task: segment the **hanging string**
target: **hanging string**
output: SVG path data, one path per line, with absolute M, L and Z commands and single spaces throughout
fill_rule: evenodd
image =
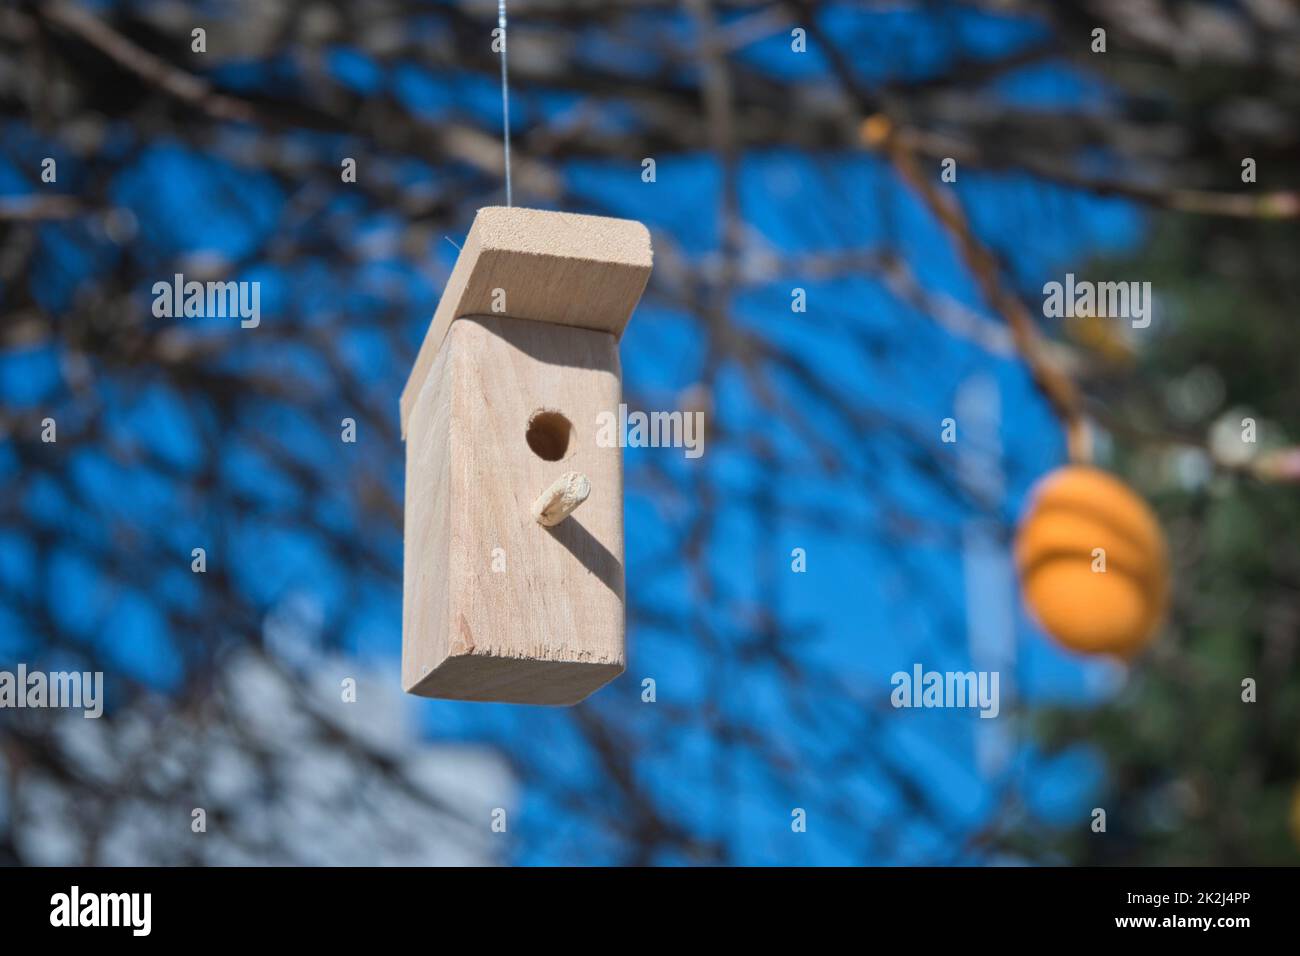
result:
M 512 206 L 512 191 L 510 145 L 510 130 L 506 35 L 507 29 L 506 0 L 498 0 L 498 25 L 500 30 L 501 50 L 501 76 L 503 111 L 503 137 L 506 194 L 507 208 Z

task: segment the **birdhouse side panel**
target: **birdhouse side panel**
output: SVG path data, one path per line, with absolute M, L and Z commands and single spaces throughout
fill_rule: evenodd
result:
M 447 368 L 450 353 L 439 353 L 412 412 L 406 447 L 404 518 L 403 625 L 402 682 L 405 691 L 423 693 L 415 688 L 448 656 L 449 587 L 449 548 L 451 537 L 451 458 L 450 435 L 452 412 L 451 370 Z

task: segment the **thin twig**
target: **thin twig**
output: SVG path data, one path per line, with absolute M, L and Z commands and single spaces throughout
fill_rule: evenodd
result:
M 213 91 L 209 82 L 169 64 L 135 44 L 100 20 L 78 7 L 65 3 L 54 3 L 42 9 L 40 14 L 47 20 L 62 27 L 96 48 L 124 67 L 161 88 L 174 97 L 198 107 L 214 117 L 225 120 L 251 122 L 256 118 L 256 110 L 248 103 Z

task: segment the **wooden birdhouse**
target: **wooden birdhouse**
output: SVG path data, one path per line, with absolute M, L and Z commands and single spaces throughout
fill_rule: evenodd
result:
M 406 458 L 402 682 L 408 693 L 450 699 L 560 705 L 578 703 L 625 669 L 624 547 L 621 446 L 603 447 L 596 442 L 600 412 L 617 413 L 621 398 L 620 338 L 646 285 L 653 264 L 649 233 L 642 224 L 628 220 L 492 206 L 478 211 L 400 399 Z

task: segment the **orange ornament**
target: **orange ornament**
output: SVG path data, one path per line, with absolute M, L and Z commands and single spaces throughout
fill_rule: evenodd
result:
M 1034 488 L 1015 540 L 1015 557 L 1025 602 L 1039 625 L 1065 647 L 1083 653 L 1109 653 L 1128 658 L 1152 640 L 1163 619 L 1170 589 L 1166 544 L 1155 515 L 1145 502 L 1118 479 L 1096 468 L 1071 464 L 1051 472 Z

